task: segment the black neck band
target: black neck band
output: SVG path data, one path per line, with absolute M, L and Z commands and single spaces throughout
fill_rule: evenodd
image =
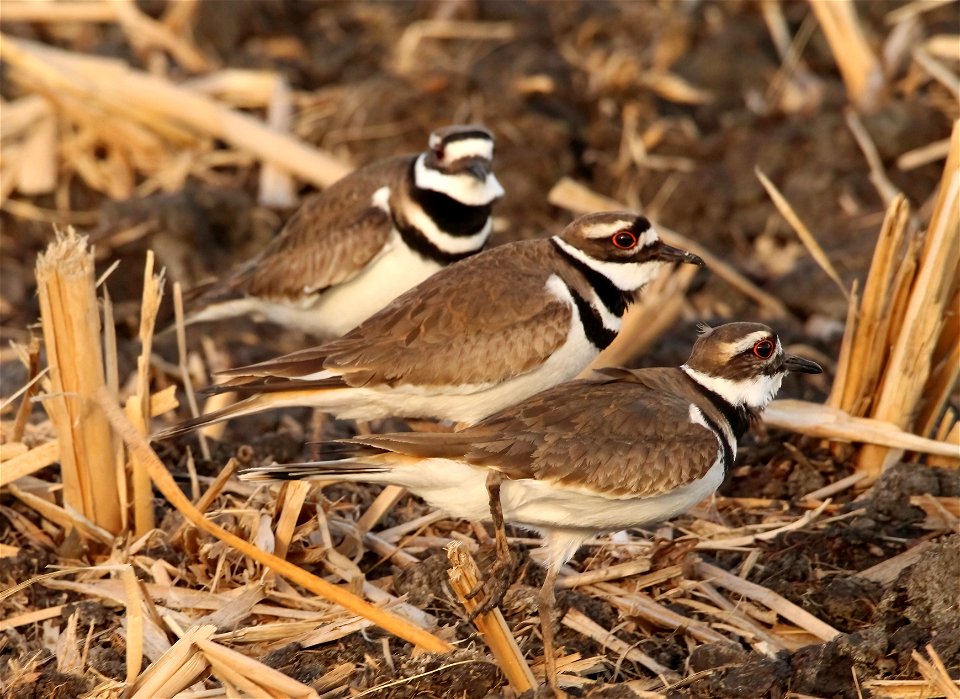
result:
M 552 238 L 551 242 L 559 253 L 578 271 L 593 288 L 602 302 L 612 314 L 621 318 L 628 304 L 633 301 L 632 293 L 621 290 L 609 279 L 569 253 L 557 240 Z

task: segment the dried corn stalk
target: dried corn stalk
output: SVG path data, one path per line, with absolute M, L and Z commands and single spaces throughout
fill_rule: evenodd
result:
M 949 396 L 956 390 L 960 369 L 957 346 L 960 335 L 957 312 L 960 296 L 960 121 L 954 124 L 950 150 L 928 230 L 922 233 L 909 226 L 909 207 L 901 195 L 889 205 L 860 303 L 851 302 L 838 373 L 828 404 L 856 416 L 870 417 L 892 423 L 904 430 L 941 439 L 956 431 L 953 417 L 948 413 L 945 424 L 939 422 Z M 866 445 L 858 456 L 859 469 L 878 474 L 886 465 L 900 457 L 902 452 L 875 445 Z
M 56 239 L 38 259 L 36 269 L 45 346 L 49 372 L 48 394 L 43 403 L 56 429 L 59 442 L 65 506 L 73 509 L 98 526 L 112 533 L 118 533 L 122 527 L 115 473 L 115 450 L 111 430 L 102 411 L 94 400 L 95 391 L 105 384 L 100 335 L 100 325 L 95 288 L 93 255 L 87 244 L 87 239 L 68 228 L 65 233 L 58 231 Z

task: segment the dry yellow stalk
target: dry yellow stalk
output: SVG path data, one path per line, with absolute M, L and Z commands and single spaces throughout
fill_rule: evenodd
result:
M 233 650 L 207 639 L 194 641 L 207 657 L 211 664 L 218 663 L 228 666 L 239 674 L 249 678 L 255 678 L 256 683 L 262 686 L 269 691 L 277 692 L 280 696 L 297 697 L 317 697 L 316 693 L 308 686 L 283 674 L 277 670 Z
M 274 553 L 277 557 L 285 558 L 293 535 L 296 524 L 307 495 L 313 486 L 307 481 L 290 481 L 285 484 L 285 491 L 281 506 L 280 515 L 275 530 L 275 544 Z
M 825 34 L 851 99 L 861 110 L 870 111 L 876 104 L 878 95 L 884 83 L 881 65 L 866 39 L 859 23 L 854 4 L 851 0 L 808 0 Z
M 26 424 L 33 407 L 31 400 L 34 393 L 38 388 L 37 383 L 40 377 L 40 352 L 41 346 L 38 338 L 32 337 L 29 346 L 26 350 L 27 383 L 23 391 L 22 396 L 10 437 L 12 442 L 17 442 L 22 438 Z
M 843 392 L 849 381 L 848 377 L 852 367 L 851 358 L 851 349 L 857 326 L 857 310 L 860 304 L 860 298 L 858 284 L 854 279 L 848 300 L 847 309 L 847 314 L 836 367 L 833 385 L 825 402 L 826 406 L 835 409 L 841 409 L 843 404 Z
M 396 56 L 395 68 L 401 74 L 410 72 L 415 64 L 415 58 L 418 46 L 423 39 L 459 39 L 505 41 L 512 39 L 515 34 L 515 25 L 511 22 L 481 22 L 438 19 L 427 19 L 413 22 L 406 27 L 397 43 L 395 52 Z
M 731 643 L 730 639 L 717 632 L 704 622 L 684 616 L 664 606 L 648 595 L 640 592 L 631 592 L 627 589 L 607 582 L 601 582 L 581 588 L 584 593 L 600 597 L 627 614 L 645 619 L 658 626 L 685 632 L 694 638 L 706 643 Z
M 875 386 L 882 372 L 886 354 L 886 340 L 891 320 L 890 305 L 897 260 L 905 256 L 905 238 L 910 207 L 902 195 L 895 198 L 887 208 L 868 274 L 859 308 L 849 309 L 847 322 L 855 327 L 849 346 L 841 348 L 841 355 L 855 356 L 859 360 L 851 363 L 842 383 L 835 384 L 836 406 L 859 416 L 870 406 L 860 403 L 872 398 Z M 845 344 L 848 336 L 845 332 Z
M 284 560 L 263 551 L 205 518 L 184 495 L 147 441 L 128 420 L 105 387 L 98 391 L 97 400 L 116 432 L 145 465 L 155 485 L 174 507 L 198 528 L 214 536 L 249 557 L 268 567 L 289 580 L 301 585 L 314 593 L 372 621 L 386 630 L 428 651 L 440 653 L 452 651 L 452 646 L 431 633 L 392 613 L 376 607 L 346 590 L 330 583 Z
M 834 441 L 860 443 L 947 457 L 958 458 L 958 444 L 921 437 L 903 430 L 893 423 L 876 419 L 853 416 L 846 412 L 825 405 L 799 400 L 784 399 L 772 401 L 763 414 L 764 424 Z
M 790 204 L 769 178 L 757 167 L 755 173 L 776 207 L 791 226 L 812 257 L 827 275 L 837 286 L 842 294 L 849 300 L 849 294 L 828 256 L 812 233 L 798 216 Z
M 493 611 L 477 615 L 473 621 L 513 689 L 518 692 L 523 692 L 533 689 L 536 685 L 535 679 L 507 625 L 499 608 L 495 608 Z M 485 600 L 485 595 L 468 598 L 468 594 L 477 587 L 481 578 L 479 569 L 469 552 L 461 546 L 460 542 L 453 541 L 446 548 L 451 567 L 448 571 L 450 585 L 467 612 L 472 613 Z
M 0 620 L 0 632 L 2 632 L 29 624 L 35 624 L 50 618 L 59 617 L 66 605 L 56 605 L 56 606 L 34 610 Z
M 921 14 L 955 2 L 955 0 L 914 0 L 914 1 L 898 7 L 888 12 L 885 17 L 886 24 L 894 24 L 915 18 Z
M 244 696 L 235 690 L 241 690 L 247 696 L 265 699 L 283 699 L 283 695 L 270 690 L 249 677 L 241 673 L 229 663 L 215 658 L 211 658 L 208 654 L 204 654 L 214 674 L 228 690 L 226 695 L 231 696 L 229 687 L 235 687 L 234 696 Z
M 667 678 L 678 679 L 675 673 L 635 647 L 631 646 L 617 637 L 614 633 L 604 628 L 575 608 L 571 608 L 566 614 L 561 621 L 563 625 L 595 641 L 604 647 L 612 651 L 618 656 L 639 663 L 656 674 Z
M 632 589 L 638 590 L 679 576 L 682 572 L 681 566 L 669 566 L 657 570 L 650 574 L 634 577 L 649 570 L 651 565 L 649 558 L 641 558 L 634 560 L 580 573 L 563 574 L 559 577 L 556 585 L 557 589 L 569 589 L 601 582 L 605 582 L 630 577 L 634 578 L 630 581 Z
M 114 534 L 119 532 L 122 525 L 115 479 L 114 445 L 108 423 L 94 400 L 94 393 L 105 385 L 100 338 L 100 322 L 95 291 L 94 260 L 86 239 L 69 228 L 65 233 L 57 231 L 56 239 L 38 259 L 36 269 L 46 352 L 49 368 L 50 394 L 43 402 L 58 435 L 65 504 L 81 513 L 95 524 Z
M 267 162 L 260 170 L 259 180 L 258 203 L 263 206 L 275 208 L 286 208 L 294 206 L 297 202 L 294 180 L 287 171 Z M 267 124 L 280 133 L 290 133 L 292 129 L 294 109 L 292 92 L 288 83 L 281 73 L 275 73 L 267 111 Z
M 918 415 L 936 359 L 934 355 L 949 312 L 960 278 L 957 262 L 960 257 L 960 122 L 955 122 L 951 139 L 952 148 L 943 173 L 934 210 L 920 256 L 919 268 L 905 298 L 902 314 L 894 309 L 892 316 L 903 321 L 897 332 L 872 413 L 873 417 L 891 422 L 904 429 L 910 429 Z M 867 446 L 860 452 L 859 467 L 872 472 L 881 471 L 886 461 L 898 456 L 878 447 Z
M 186 342 L 185 320 L 182 287 L 180 282 L 174 282 L 174 291 L 175 326 L 178 352 L 178 363 L 191 416 L 195 418 L 200 414 L 194 390 L 192 377 L 188 365 L 188 358 Z M 203 433 L 198 433 L 198 440 L 202 454 L 205 460 L 209 461 L 211 457 L 208 443 Z
M 923 678 L 935 686 L 938 692 L 947 699 L 960 699 L 960 684 L 953 680 L 935 649 L 932 645 L 928 644 L 924 647 L 930 659 L 929 661 L 916 651 L 912 651 L 912 658 L 916 663 Z
M 3 12 L 2 21 L 7 22 L 52 22 L 56 23 L 67 22 L 106 22 L 113 21 L 115 17 L 115 12 L 108 0 L 101 0 L 95 3 L 88 0 L 61 0 L 55 3 L 43 2 L 36 2 L 32 0 L 7 0 L 3 5 Z
M 36 42 L 4 36 L 0 45 L 0 55 L 32 80 L 52 92 L 64 91 L 81 99 L 89 100 L 114 114 L 123 114 L 158 131 L 174 126 L 221 139 L 268 162 L 274 163 L 306 181 L 322 187 L 330 185 L 348 173 L 352 169 L 338 160 L 288 135 L 274 131 L 258 119 L 224 107 L 215 101 L 190 90 L 116 62 L 110 63 L 106 71 L 102 60 L 80 57 L 73 53 L 50 48 Z
M 163 272 L 158 275 L 153 275 L 154 257 L 153 251 L 148 251 L 146 256 L 139 331 L 139 337 L 141 344 L 141 352 L 137 360 L 137 392 L 128 402 L 126 407 L 128 415 L 142 434 L 148 434 L 150 429 L 149 419 L 150 413 L 149 369 L 154 327 L 162 296 Z M 145 468 L 132 453 L 130 460 L 131 465 L 134 503 L 135 536 L 142 536 L 154 528 L 154 520 L 151 482 Z
M 157 47 L 166 50 L 178 63 L 181 67 L 190 72 L 204 72 L 215 67 L 214 63 L 206 58 L 194 45 L 173 34 L 166 26 L 140 11 L 132 0 L 113 0 L 107 4 L 116 11 L 114 20 L 119 22 L 133 46 Z
M 699 576 L 744 597 L 760 602 L 784 618 L 792 622 L 809 633 L 824 641 L 828 641 L 840 635 L 839 631 L 776 593 L 762 586 L 745 580 L 720 568 L 706 563 L 694 556 L 693 565 Z
M 33 449 L 21 455 L 3 461 L 3 467 L 0 471 L 0 486 L 6 485 L 48 466 L 60 460 L 60 441 L 56 439 Z
M 52 115 L 51 106 L 47 100 L 39 95 L 29 95 L 13 101 L 5 102 L 0 117 L 0 137 L 4 140 L 12 139 L 20 135 L 20 133 L 30 128 L 40 120 Z M 6 15 L 8 5 L 4 5 L 4 15 Z
M 765 532 L 737 537 L 718 539 L 704 539 L 698 542 L 695 547 L 698 550 L 721 550 L 751 546 L 760 541 L 769 541 L 784 533 L 804 528 L 818 518 L 830 505 L 830 500 L 825 500 L 816 509 L 805 513 L 795 521 Z
M 56 667 L 59 673 L 82 673 L 84 668 L 80 656 L 77 634 L 77 629 L 79 618 L 79 611 L 77 610 L 70 614 L 65 628 L 59 635 L 56 642 L 55 655 L 57 660 Z
M 876 699 L 930 699 L 941 695 L 933 684 L 925 680 L 868 680 L 863 683 L 862 687 L 870 692 L 869 696 Z
M 402 486 L 388 485 L 380 492 L 375 500 L 357 521 L 356 525 L 358 532 L 362 535 L 370 531 L 382 518 L 387 515 L 407 491 Z
M 22 490 L 15 483 L 8 486 L 13 495 L 30 507 L 43 517 L 63 529 L 65 533 L 74 528 L 80 536 L 107 546 L 111 545 L 113 540 L 113 533 L 97 526 L 80 513 L 70 507 L 62 508 L 47 500 L 32 493 Z
M 166 652 L 162 658 L 148 667 L 137 679 L 134 685 L 130 687 L 132 699 L 151 699 L 161 696 L 160 689 L 165 686 L 170 678 L 198 652 L 194 645 L 195 641 L 208 638 L 216 632 L 216 627 L 211 625 L 193 627 L 185 634 Z
M 7 457 L 2 457 L 3 467 L 0 471 L 0 486 L 6 485 L 35 472 L 60 460 L 60 445 L 59 440 L 54 439 L 28 451 Z M 151 409 L 152 415 L 157 416 L 180 407 L 175 395 L 176 387 L 172 385 L 153 396 L 151 402 Z M 8 447 L 13 446 L 8 444 L 3 446 Z
M 21 161 L 17 168 L 17 182 L 16 187 L 19 192 L 26 195 L 46 194 L 55 191 L 58 179 L 57 156 L 58 136 L 57 122 L 52 113 L 38 121 L 26 139 L 19 157 Z
M 133 684 L 139 674 L 143 656 L 143 621 L 142 601 L 138 581 L 133 567 L 129 564 L 124 566 L 121 575 L 126 595 L 126 658 L 127 671 L 126 680 L 129 686 Z

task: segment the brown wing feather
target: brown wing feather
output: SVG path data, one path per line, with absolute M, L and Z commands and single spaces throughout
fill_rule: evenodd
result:
M 495 415 L 476 426 L 489 434 L 485 440 L 478 440 L 465 456 L 469 462 L 498 468 L 511 478 L 533 478 L 601 490 L 612 493 L 644 497 L 660 494 L 703 477 L 722 452 L 715 435 L 703 426 L 689 422 L 689 407 L 694 397 L 677 369 L 648 369 L 634 374 L 631 380 L 614 380 L 604 376 L 557 386 L 516 407 Z
M 552 250 L 544 240 L 508 244 L 442 270 L 343 337 L 326 345 L 325 368 L 341 372 L 349 385 L 402 382 L 415 385 L 454 385 L 496 383 L 535 369 L 567 340 L 572 315 L 568 305 L 545 290 L 549 266 L 544 259 Z
M 341 373 L 345 382 L 353 387 L 371 384 L 454 385 L 496 383 L 535 369 L 566 341 L 571 321 L 570 307 L 545 290 L 548 268 L 543 258 L 553 251 L 545 241 L 528 241 L 498 248 L 443 269 L 344 336 L 323 345 L 230 371 L 228 375 L 296 378 L 328 369 Z
M 205 305 L 247 295 L 265 298 L 294 300 L 305 295 L 305 288 L 315 291 L 346 281 L 354 276 L 373 258 L 388 239 L 392 229 L 392 222 L 387 212 L 370 204 L 374 192 L 386 184 L 396 189 L 407 171 L 413 156 L 401 156 L 372 164 L 349 175 L 322 192 L 309 197 L 289 220 L 284 228 L 258 256 L 243 265 L 221 283 L 208 287 L 198 298 L 199 305 Z
M 713 432 L 689 421 L 689 405 L 695 397 L 676 369 L 651 369 L 621 374 L 614 378 L 602 375 L 556 386 L 458 433 L 418 433 L 372 436 L 356 440 L 368 445 L 411 456 L 463 459 L 474 464 L 494 468 L 513 480 L 530 478 L 595 489 L 619 496 L 651 497 L 692 482 L 704 476 L 722 452 Z

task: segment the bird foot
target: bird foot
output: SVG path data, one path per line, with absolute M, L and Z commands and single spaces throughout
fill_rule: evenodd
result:
M 487 573 L 484 580 L 480 581 L 475 587 L 466 594 L 466 598 L 472 600 L 485 591 L 486 597 L 481 604 L 470 613 L 467 619 L 467 623 L 472 622 L 478 615 L 488 613 L 499 606 L 514 580 L 515 574 L 513 557 L 509 553 L 505 556 L 499 556 Z

